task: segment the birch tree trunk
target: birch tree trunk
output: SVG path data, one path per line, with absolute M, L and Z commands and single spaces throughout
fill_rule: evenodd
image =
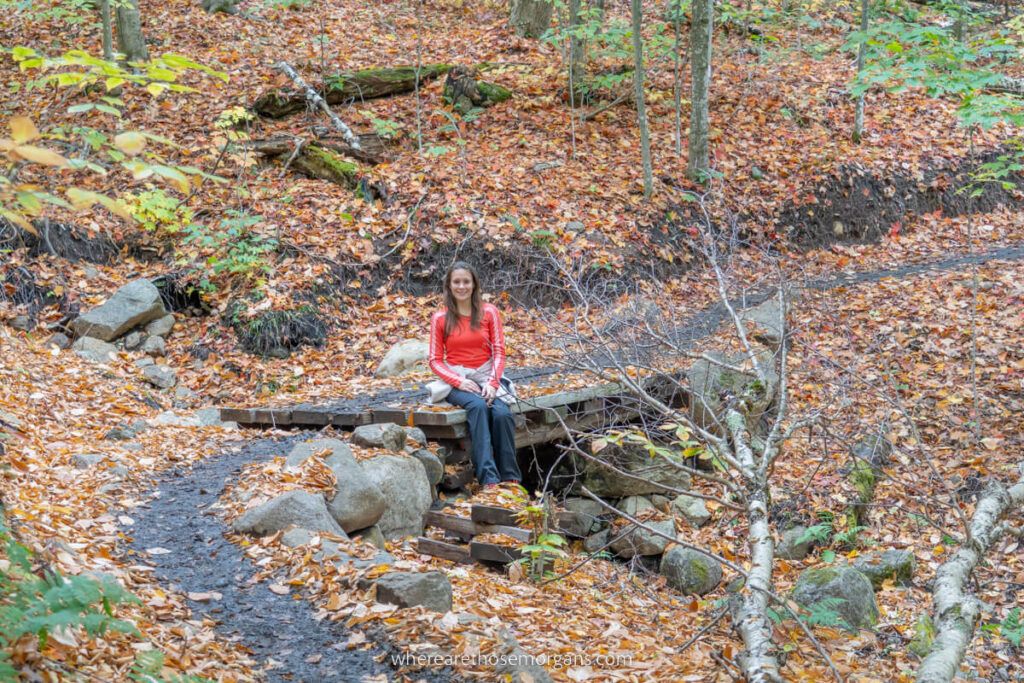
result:
M 116 7 L 115 11 L 118 47 L 119 51 L 125 55 L 126 59 L 130 62 L 147 61 L 149 57 L 141 26 L 141 17 L 138 7 L 137 0 L 123 0 Z
M 643 45 L 641 32 L 642 20 L 641 0 L 631 0 L 632 30 L 632 37 L 634 52 L 634 83 L 637 112 L 641 143 L 641 155 L 643 171 L 644 195 L 648 200 L 651 196 L 653 189 L 653 178 L 649 134 L 645 108 L 644 87 Z
M 709 168 L 709 89 L 711 77 L 711 66 L 714 0 L 693 0 L 690 41 L 691 85 L 691 106 L 688 160 L 688 175 L 691 179 L 702 181 L 706 179 Z
M 857 101 L 855 115 L 854 130 L 852 136 L 853 142 L 858 143 L 861 141 L 863 130 L 864 110 L 865 102 L 865 93 L 861 93 Z M 869 0 L 861 0 L 861 32 L 867 32 L 869 24 Z M 866 46 L 866 38 L 862 38 L 859 45 L 856 66 L 857 74 L 859 77 L 863 69 Z
M 510 11 L 510 21 L 517 35 L 530 38 L 539 38 L 550 25 L 553 6 L 551 0 L 512 0 Z

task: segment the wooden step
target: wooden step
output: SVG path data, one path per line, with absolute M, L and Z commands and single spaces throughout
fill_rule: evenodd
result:
M 473 564 L 474 560 L 468 547 L 453 544 L 424 537 L 419 537 L 417 540 L 417 552 L 462 564 Z

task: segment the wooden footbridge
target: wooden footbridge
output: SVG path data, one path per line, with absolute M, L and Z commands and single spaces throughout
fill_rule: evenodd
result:
M 349 430 L 361 425 L 388 423 L 421 428 L 428 440 L 439 444 L 442 448 L 439 453 L 445 465 L 445 475 L 440 487 L 451 490 L 459 489 L 472 480 L 473 474 L 470 462 L 470 448 L 466 411 L 459 408 L 426 405 L 426 393 L 422 389 L 415 388 L 324 404 L 302 404 L 272 408 L 223 408 L 220 419 L 248 427 L 318 429 L 328 426 Z M 636 420 L 641 415 L 641 403 L 619 383 L 603 383 L 581 388 L 560 391 L 551 389 L 558 386 L 560 376 L 550 370 L 532 374 L 530 387 L 521 393 L 520 400 L 512 408 L 516 424 L 515 441 L 517 449 L 559 441 L 574 432 L 591 431 Z M 662 382 L 657 393 L 662 401 L 677 405 L 684 403 L 685 399 L 674 382 Z

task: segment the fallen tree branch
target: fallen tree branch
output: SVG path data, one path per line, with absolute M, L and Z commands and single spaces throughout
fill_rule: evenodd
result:
M 964 590 L 973 571 L 982 560 L 989 549 L 1000 537 L 1005 528 L 1000 522 L 1010 512 L 1024 507 L 1024 479 L 1009 489 L 997 482 L 992 484 L 980 498 L 968 529 L 968 537 L 952 558 L 941 565 L 936 574 L 933 592 L 935 639 L 931 650 L 920 666 L 917 676 L 918 683 L 950 683 L 958 672 L 981 612 L 982 604 L 976 596 Z
M 331 121 L 336 130 L 342 133 L 346 142 L 355 150 L 360 150 L 359 140 L 352 130 L 332 111 L 325 100 L 310 86 L 304 80 L 287 62 L 282 61 L 277 63 L 274 68 L 285 74 L 303 91 L 305 98 L 310 104 L 324 112 Z

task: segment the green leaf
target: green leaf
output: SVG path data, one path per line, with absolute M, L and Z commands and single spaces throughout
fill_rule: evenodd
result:
M 836 558 L 836 553 L 831 550 L 826 550 L 821 553 L 821 558 L 822 562 L 829 564 L 833 563 Z

